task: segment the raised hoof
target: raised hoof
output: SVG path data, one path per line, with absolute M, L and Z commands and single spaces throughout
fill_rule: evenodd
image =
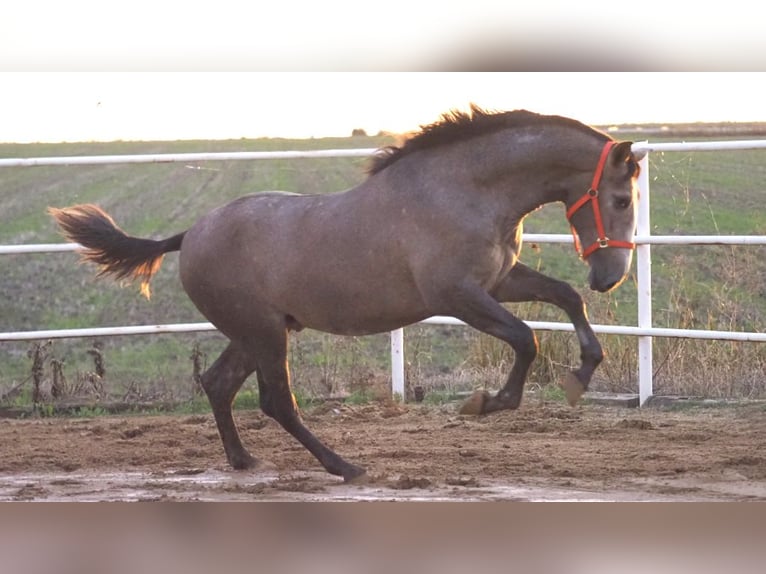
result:
M 486 391 L 479 391 L 477 390 L 462 404 L 459 410 L 459 414 L 464 415 L 479 415 L 483 413 L 485 404 L 490 397 L 489 393 Z
M 586 389 L 584 385 L 579 380 L 574 373 L 569 372 L 560 383 L 560 387 L 564 390 L 567 401 L 571 407 L 576 406 Z

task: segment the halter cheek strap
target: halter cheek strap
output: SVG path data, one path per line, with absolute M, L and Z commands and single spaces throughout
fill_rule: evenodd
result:
M 626 241 L 608 239 L 606 235 L 601 214 L 598 198 L 599 194 L 598 188 L 600 184 L 606 162 L 610 151 L 617 142 L 610 140 L 605 143 L 589 189 L 566 211 L 566 216 L 569 221 L 574 240 L 575 249 L 584 261 L 597 249 L 612 247 L 635 249 L 635 243 Z M 598 239 L 586 248 L 582 249 L 578 234 L 571 222 L 572 216 L 581 208 L 590 202 L 592 206 Z

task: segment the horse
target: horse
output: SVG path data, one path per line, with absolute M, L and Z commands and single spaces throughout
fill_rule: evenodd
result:
M 347 461 L 318 439 L 304 424 L 292 393 L 287 358 L 289 332 L 308 328 L 340 335 L 363 335 L 386 332 L 438 315 L 452 316 L 510 345 L 516 356 L 505 384 L 495 395 L 480 390 L 470 401 L 475 415 L 519 408 L 529 367 L 539 352 L 534 331 L 502 304 L 539 300 L 560 307 L 573 323 L 581 350 L 581 365 L 567 375 L 565 387 L 572 405 L 586 389 L 604 353 L 588 321 L 584 300 L 569 284 L 546 276 L 520 262 L 524 217 L 546 203 L 563 202 L 579 254 L 589 267 L 589 287 L 600 292 L 611 291 L 626 279 L 631 263 L 637 211 L 639 158 L 631 152 L 631 142 L 621 141 L 571 118 L 543 115 L 523 110 L 491 112 L 472 104 L 468 111 L 449 111 L 397 144 L 380 149 L 371 159 L 365 179 L 352 189 L 328 194 L 304 195 L 282 192 L 261 192 L 242 196 L 206 214 L 187 230 L 163 240 L 130 237 L 99 207 L 89 204 L 49 210 L 66 239 L 80 244 L 83 260 L 99 265 L 101 275 L 140 281 L 145 296 L 165 253 L 179 251 L 181 285 L 200 312 L 228 339 L 228 345 L 201 378 L 230 465 L 235 469 L 255 469 L 262 463 L 243 446 L 232 413 L 232 400 L 249 375 L 256 373 L 261 409 L 307 449 L 328 472 L 349 482 L 366 474 L 363 468 Z

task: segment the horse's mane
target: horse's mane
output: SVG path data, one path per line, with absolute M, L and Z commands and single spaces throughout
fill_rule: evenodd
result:
M 564 125 L 588 133 L 608 137 L 600 132 L 575 120 L 559 116 L 542 115 L 525 110 L 502 112 L 493 112 L 487 111 L 472 103 L 469 112 L 453 110 L 442 115 L 438 121 L 421 127 L 420 131 L 409 136 L 400 146 L 393 145 L 382 148 L 373 157 L 367 171 L 370 176 L 383 170 L 401 158 L 415 151 L 431 148 L 495 132 L 505 128 L 524 127 L 543 124 L 555 124 Z

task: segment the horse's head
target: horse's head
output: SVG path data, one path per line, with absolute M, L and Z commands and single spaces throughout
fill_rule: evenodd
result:
M 634 245 L 632 241 L 635 232 L 638 196 L 639 157 L 631 152 L 631 142 L 616 142 L 609 140 L 604 146 L 590 186 L 587 190 L 571 190 L 567 205 L 567 217 L 571 224 L 577 250 L 590 267 L 589 281 L 591 289 L 603 292 L 610 291 L 623 282 L 630 268 Z

